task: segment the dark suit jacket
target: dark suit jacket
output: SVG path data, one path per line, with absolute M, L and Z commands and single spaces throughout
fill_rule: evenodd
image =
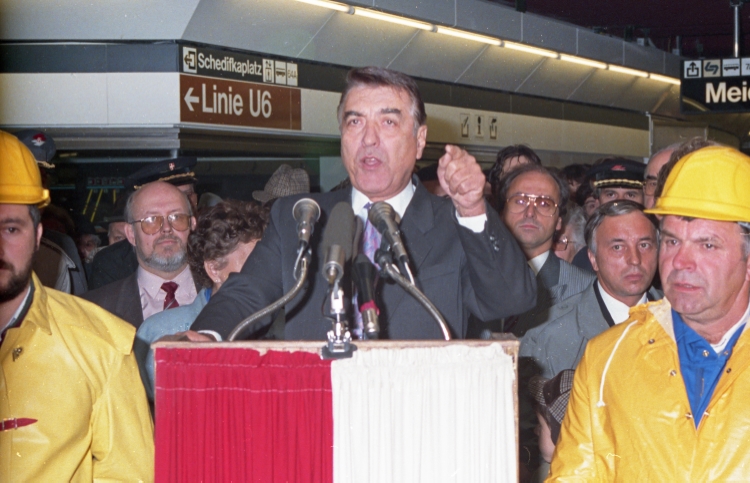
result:
M 534 305 L 536 284 L 519 247 L 495 211 L 488 207 L 486 228 L 481 234 L 474 233 L 458 224 L 452 202 L 430 194 L 418 181 L 416 191 L 403 217 L 400 227 L 418 286 L 437 307 L 447 321 L 454 336 L 464 337 L 470 312 L 485 320 L 522 312 Z M 246 262 L 241 272 L 232 275 L 204 309 L 192 326 L 193 330 L 213 330 L 226 337 L 241 320 L 278 299 L 294 285 L 293 269 L 298 241 L 291 208 L 302 195 L 278 199 L 271 210 L 271 219 L 264 236 Z M 328 286 L 320 271 L 321 262 L 324 258 L 320 242 L 328 216 L 336 203 L 351 201 L 351 189 L 327 193 L 307 195 L 319 203 L 322 213 L 311 240 L 314 252 L 306 288 L 286 306 L 287 323 L 284 336 L 289 340 L 324 340 L 332 322 L 323 316 L 321 309 Z M 381 314 L 381 338 L 400 339 L 441 339 L 442 335 L 438 325 L 416 301 L 399 287 L 381 280 L 376 291 Z M 269 318 L 262 323 L 271 323 Z
M 138 267 L 138 261 L 133 246 L 125 239 L 106 247 L 98 252 L 93 259 L 90 270 L 91 274 L 88 284 L 90 290 L 98 289 L 115 281 L 121 280 L 134 273 Z
M 81 297 L 89 301 L 94 303 L 130 323 L 137 328 L 143 323 L 143 315 L 141 306 L 140 293 L 137 280 L 137 271 L 125 278 L 121 279 L 99 288 L 85 293 Z

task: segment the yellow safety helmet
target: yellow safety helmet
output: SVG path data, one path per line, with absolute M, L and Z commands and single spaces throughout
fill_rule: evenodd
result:
M 720 221 L 741 222 L 750 222 L 750 157 L 734 149 L 720 146 L 709 146 L 688 154 L 675 164 L 666 181 L 661 195 L 652 209 L 644 210 L 648 213 L 659 215 L 674 215 Z
M 35 205 L 41 209 L 50 203 L 50 195 L 48 190 L 43 188 L 39 169 L 36 160 L 28 148 L 14 136 L 0 130 L 0 204 L 16 204 Z

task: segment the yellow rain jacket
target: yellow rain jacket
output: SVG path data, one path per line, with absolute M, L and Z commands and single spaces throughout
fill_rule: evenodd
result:
M 750 451 L 747 446 L 750 426 L 750 330 L 743 330 L 697 429 L 695 425 L 683 380 L 673 329 L 670 304 L 664 299 L 632 308 L 629 320 L 606 331 L 590 341 L 575 374 L 574 385 L 547 481 L 668 482 L 750 481 Z
M 0 478 L 1 482 L 106 481 L 154 481 L 153 427 L 145 394 L 132 350 L 135 330 L 132 326 L 97 306 L 76 297 L 43 287 L 33 274 L 34 293 L 31 305 L 20 326 L 8 330 L 0 348 L 0 425 Z M 13 430 L 14 421 L 29 419 L 37 421 Z

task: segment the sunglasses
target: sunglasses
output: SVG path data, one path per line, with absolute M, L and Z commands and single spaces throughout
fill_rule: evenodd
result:
M 162 229 L 165 219 L 165 217 L 161 215 L 155 215 L 130 222 L 132 224 L 140 223 L 141 228 L 144 233 L 149 235 L 157 233 Z M 184 231 L 188 229 L 190 224 L 190 215 L 182 213 L 175 213 L 167 216 L 166 219 L 172 229 L 179 231 Z

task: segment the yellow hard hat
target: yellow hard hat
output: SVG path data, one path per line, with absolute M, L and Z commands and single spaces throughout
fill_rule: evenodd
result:
M 661 195 L 652 209 L 644 210 L 648 213 L 659 215 L 674 215 L 720 221 L 742 222 L 750 222 L 750 157 L 734 149 L 720 146 L 708 146 L 685 156 L 674 166 L 666 181 Z
M 41 209 L 50 203 L 50 195 L 48 190 L 43 188 L 39 169 L 35 158 L 26 146 L 14 136 L 0 130 L 0 204 L 16 204 L 35 205 Z

